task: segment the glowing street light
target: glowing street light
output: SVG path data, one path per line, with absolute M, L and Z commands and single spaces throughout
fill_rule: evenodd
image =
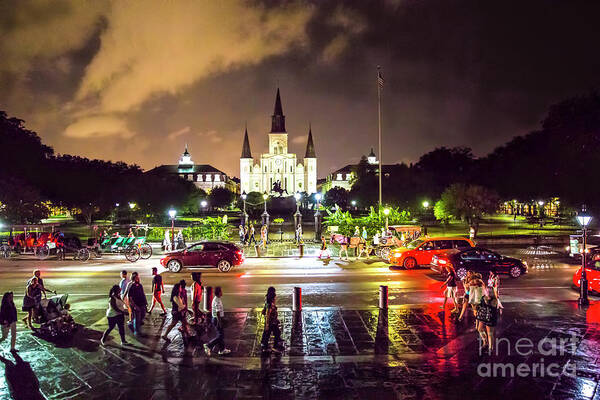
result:
M 592 217 L 586 211 L 586 206 L 583 204 L 582 211 L 576 216 L 578 223 L 582 226 L 583 232 L 582 231 L 583 240 L 582 263 L 580 282 L 580 291 L 579 304 L 583 306 L 589 304 L 588 293 L 588 284 L 586 268 L 586 256 L 587 248 L 586 250 L 587 240 L 587 226 L 591 223 Z
M 386 207 L 383 211 L 384 214 L 386 219 L 385 222 L 385 224 L 386 236 L 387 234 L 389 223 L 389 219 L 390 209 Z
M 425 209 L 429 208 L 429 204 L 430 205 L 428 201 L 426 200 L 427 201 L 423 201 L 422 205 Z
M 171 220 L 171 250 L 175 249 L 174 248 L 175 241 L 174 232 L 174 223 L 176 216 L 177 212 L 175 209 L 171 208 L 168 212 L 168 214 Z
M 302 216 L 299 210 L 300 202 L 302 195 L 298 192 L 297 191 L 294 195 L 296 202 L 297 209 L 294 215 L 294 220 L 295 224 L 294 229 L 296 231 L 298 230 L 298 226 L 300 225 L 302 220 Z
M 266 191 L 263 193 L 264 207 L 264 211 L 262 215 L 262 221 L 263 225 L 268 225 L 269 223 L 269 215 L 267 209 L 267 201 L 269 196 Z
M 248 215 L 246 211 L 246 203 L 247 195 L 245 191 L 243 191 L 241 195 L 241 197 L 243 201 L 243 212 L 242 217 L 243 221 L 243 225 L 247 225 L 248 217 Z

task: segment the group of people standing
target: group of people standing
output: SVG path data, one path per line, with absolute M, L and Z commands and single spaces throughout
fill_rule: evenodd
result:
M 469 307 L 475 319 L 475 327 L 481 340 L 481 344 L 482 348 L 487 348 L 490 355 L 494 349 L 495 333 L 495 328 L 498 322 L 499 315 L 502 313 L 503 306 L 499 298 L 499 287 L 500 281 L 498 273 L 495 268 L 491 269 L 486 283 L 481 274 L 470 270 L 462 280 L 456 275 L 455 269 L 451 267 L 446 267 L 446 279 L 442 285 L 444 292 L 444 301 L 441 307 L 445 310 L 448 299 L 452 299 L 454 306 L 451 312 L 457 315 L 457 319 L 460 323 L 468 312 Z M 459 283 L 463 287 L 464 295 L 458 296 L 458 289 Z
M 268 226 L 265 224 L 261 226 L 260 233 L 260 241 L 257 241 L 255 235 L 255 229 L 254 224 L 250 223 L 251 224 L 245 225 L 240 224 L 238 231 L 240 242 L 243 246 L 248 245 L 259 245 L 265 250 L 268 240 Z
M 163 243 L 163 247 L 165 251 L 171 251 L 185 248 L 185 241 L 183 235 L 182 230 L 179 230 L 175 233 L 167 229 L 166 228 Z

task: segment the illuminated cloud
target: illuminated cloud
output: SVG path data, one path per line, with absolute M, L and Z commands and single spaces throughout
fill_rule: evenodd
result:
M 188 126 L 185 127 L 175 131 L 173 131 L 167 134 L 167 138 L 170 140 L 173 140 L 177 138 L 190 132 L 191 132 L 191 128 Z
M 100 115 L 102 116 L 91 116 L 78 120 L 69 126 L 64 132 L 65 136 L 76 138 L 95 138 L 111 136 L 119 136 L 123 138 L 129 138 L 135 135 L 128 127 L 123 118 Z

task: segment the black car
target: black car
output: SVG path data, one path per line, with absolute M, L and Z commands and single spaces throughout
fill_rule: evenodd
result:
M 528 272 L 528 268 L 526 262 L 515 258 L 506 257 L 488 249 L 478 247 L 475 247 L 464 250 L 450 253 L 435 255 L 432 260 L 432 269 L 438 272 L 445 266 L 449 265 L 453 266 L 458 277 L 462 279 L 466 276 L 468 270 L 486 273 L 495 267 L 499 274 L 506 274 L 514 278 L 516 278 Z

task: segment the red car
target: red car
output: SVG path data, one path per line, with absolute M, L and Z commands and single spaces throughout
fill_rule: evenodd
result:
M 598 255 L 596 259 L 586 263 L 586 275 L 588 282 L 588 288 L 589 292 L 596 295 L 600 295 L 600 255 Z M 573 277 L 573 287 L 578 289 L 580 288 L 581 266 L 575 273 Z
M 232 243 L 226 242 L 201 242 L 190 245 L 185 249 L 166 253 L 165 257 L 160 260 L 161 265 L 172 272 L 180 272 L 183 267 L 202 266 L 212 266 L 217 267 L 220 272 L 227 272 L 231 270 L 233 266 L 241 265 L 244 261 L 244 256 L 243 251 L 239 247 Z

